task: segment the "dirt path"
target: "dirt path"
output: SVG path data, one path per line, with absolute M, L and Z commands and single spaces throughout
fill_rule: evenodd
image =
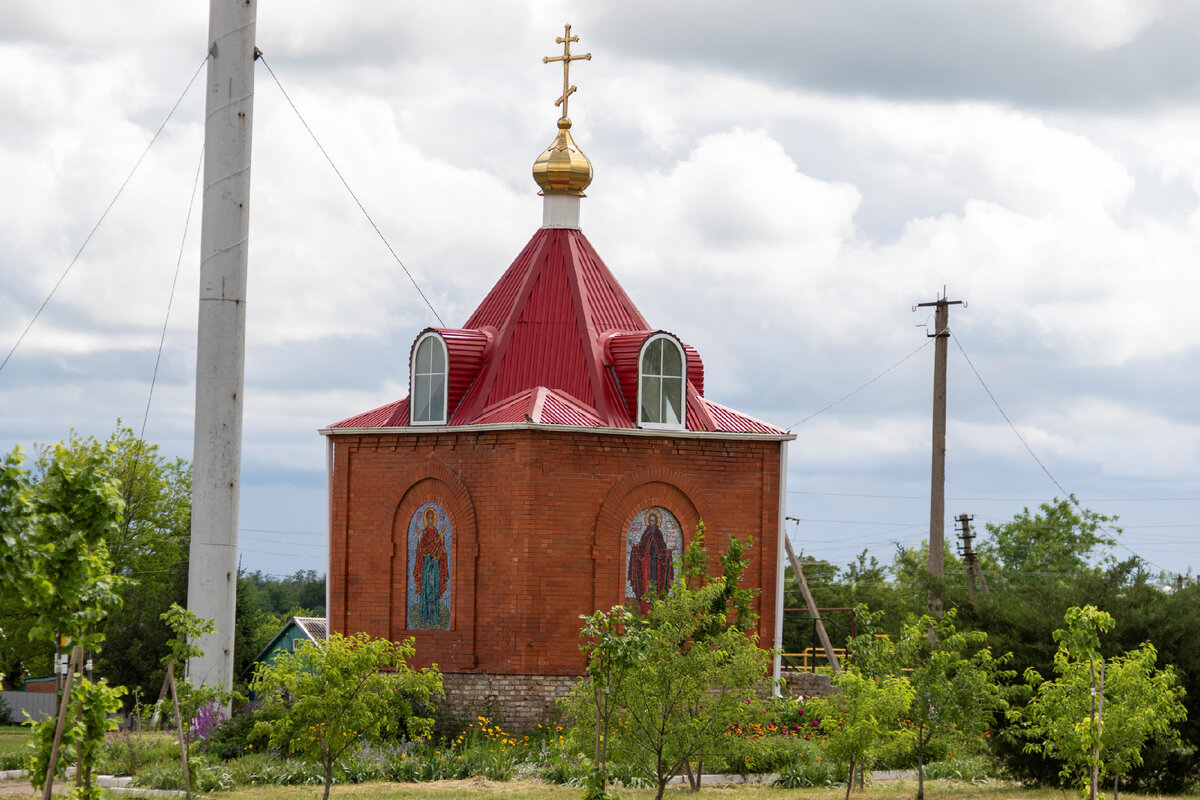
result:
M 22 779 L 5 779 L 0 781 L 0 797 L 9 798 L 35 798 L 40 797 L 40 793 L 34 790 L 28 780 Z

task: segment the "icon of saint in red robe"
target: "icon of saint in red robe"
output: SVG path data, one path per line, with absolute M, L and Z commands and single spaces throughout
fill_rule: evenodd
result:
M 627 577 L 644 616 L 648 614 L 651 600 L 666 596 L 674 579 L 673 555 L 659 526 L 659 514 L 653 510 L 647 513 L 647 522 L 639 542 L 631 547 L 628 562 Z

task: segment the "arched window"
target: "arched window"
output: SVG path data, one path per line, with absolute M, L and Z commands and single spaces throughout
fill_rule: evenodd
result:
M 445 343 L 438 333 L 431 331 L 421 336 L 414 346 L 411 364 L 410 418 L 413 425 L 428 424 L 445 424 L 447 420 L 447 356 Z
M 667 334 L 659 334 L 649 338 L 643 346 L 639 363 L 639 425 L 650 428 L 684 428 L 685 410 L 685 357 L 681 346 L 675 338 Z

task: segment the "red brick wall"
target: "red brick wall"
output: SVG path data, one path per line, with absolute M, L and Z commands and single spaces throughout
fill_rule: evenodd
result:
M 778 542 L 780 442 L 600 434 L 522 429 L 441 433 L 334 435 L 331 511 L 330 627 L 337 632 L 359 632 L 395 639 L 416 635 L 417 665 L 436 663 L 446 672 L 474 671 L 501 674 L 579 674 L 585 665 L 578 647 L 579 615 L 624 602 L 625 530 L 635 514 L 650 505 L 662 505 L 677 517 L 687 544 L 701 518 L 707 526 L 706 542 L 714 558 L 727 546 L 730 534 L 754 536 L 743 584 L 761 587 L 758 634 L 764 647 L 773 645 L 775 576 Z M 406 631 L 407 530 L 414 510 L 432 500 L 447 510 L 453 526 L 451 631 Z

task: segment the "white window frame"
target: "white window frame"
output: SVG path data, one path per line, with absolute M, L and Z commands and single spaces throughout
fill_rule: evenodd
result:
M 647 338 L 638 352 L 638 369 L 637 418 L 639 427 L 648 429 L 681 430 L 686 428 L 687 376 L 687 356 L 681 342 L 671 334 L 659 333 Z M 680 381 L 679 399 L 680 421 L 676 423 L 649 421 L 643 418 L 642 394 L 646 378 L 658 379 L 660 391 L 660 412 L 662 407 L 662 379 L 678 377 Z M 678 376 L 664 374 L 648 375 L 643 372 L 644 359 L 648 349 L 659 341 L 668 342 L 678 353 L 682 370 Z
M 411 352 L 410 365 L 410 424 L 414 426 L 427 425 L 447 425 L 448 379 L 448 348 L 442 336 L 437 331 L 429 331 L 419 337 L 414 344 Z M 435 419 L 416 420 L 418 381 L 418 377 L 429 377 L 438 375 L 441 377 L 443 387 L 440 413 Z M 440 347 L 443 367 L 440 371 L 431 370 L 426 372 L 419 372 L 418 355 L 422 346 L 428 340 L 435 340 L 434 347 Z

